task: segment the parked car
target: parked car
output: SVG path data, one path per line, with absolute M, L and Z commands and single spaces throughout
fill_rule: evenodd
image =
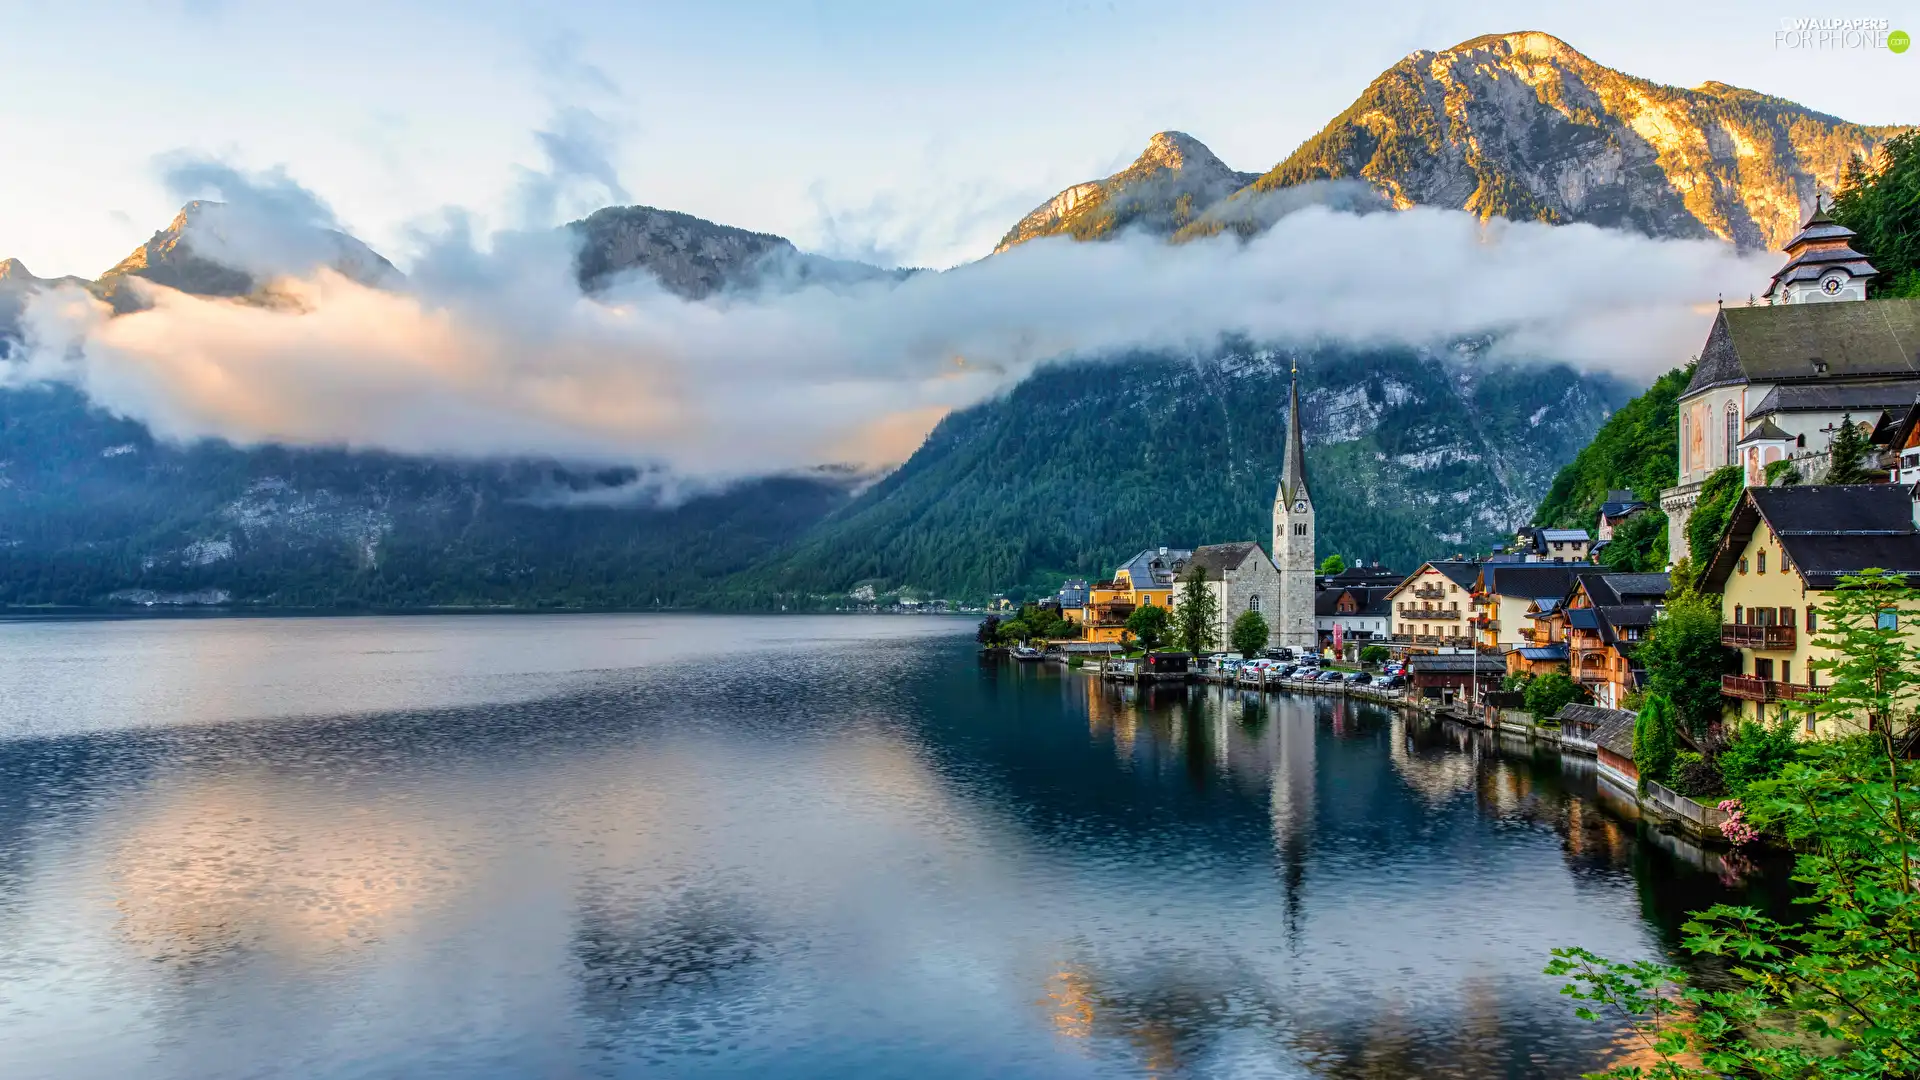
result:
M 1346 678 L 1346 682 L 1350 685 L 1368 685 L 1372 680 L 1372 676 L 1365 672 L 1352 672 Z
M 1391 690 L 1403 689 L 1407 684 L 1404 676 L 1396 674 L 1388 676 L 1376 683 L 1380 687 Z

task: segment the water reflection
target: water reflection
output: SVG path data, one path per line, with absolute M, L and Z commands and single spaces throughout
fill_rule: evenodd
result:
M 926 621 L 830 620 L 818 643 L 795 640 L 791 621 L 612 619 L 580 621 L 252 622 L 274 640 L 241 648 L 231 624 L 177 624 L 178 638 L 156 643 L 151 625 L 90 624 L 81 649 L 103 673 L 140 656 L 190 654 L 203 673 L 237 650 L 257 659 L 248 684 L 291 702 L 314 702 L 362 661 L 330 668 L 299 649 L 311 632 L 319 655 L 342 655 L 340 625 L 355 625 L 357 655 L 382 656 L 381 688 L 337 692 L 354 707 L 422 687 L 417 706 L 305 715 L 235 712 L 250 696 L 181 703 L 171 676 L 42 696 L 83 710 L 0 730 L 0 1074 L 11 1076 L 997 1075 L 1563 1076 L 1609 1058 L 1609 1034 L 1574 1021 L 1540 969 L 1548 947 L 1575 942 L 1623 956 L 1671 950 L 1683 911 L 1723 898 L 1779 907 L 1778 866 L 1745 867 L 1641 826 L 1596 783 L 1591 767 L 1514 742 L 1331 698 L 1268 696 L 1219 687 L 1118 687 L 1044 665 L 975 665 L 961 625 L 930 637 Z M 506 685 L 497 701 L 473 704 L 513 634 L 542 692 Z M 616 651 L 604 639 L 675 644 L 589 671 Z M 21 686 L 56 670 L 32 660 L 0 679 Z M 132 701 L 123 725 L 97 703 Z

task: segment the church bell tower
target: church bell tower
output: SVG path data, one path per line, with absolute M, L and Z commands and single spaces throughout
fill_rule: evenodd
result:
M 1280 576 L 1279 610 L 1272 631 L 1276 645 L 1300 650 L 1317 650 L 1314 610 L 1315 540 L 1315 514 L 1305 475 L 1305 452 L 1300 410 L 1296 360 L 1291 386 L 1284 468 L 1273 507 L 1273 557 Z

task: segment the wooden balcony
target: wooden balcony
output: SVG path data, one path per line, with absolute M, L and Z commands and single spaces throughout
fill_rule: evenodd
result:
M 1722 644 L 1727 647 L 1766 650 L 1792 650 L 1796 644 L 1796 627 L 1791 624 L 1766 625 L 1731 623 L 1722 625 L 1721 638 Z
M 1443 600 L 1446 595 L 1445 589 L 1439 586 L 1416 586 L 1411 593 L 1417 598 L 1424 600 Z
M 1722 676 L 1722 694 L 1727 697 L 1743 700 L 1759 702 L 1795 701 L 1816 700 L 1824 696 L 1827 687 L 1812 687 L 1753 676 L 1728 674 Z
M 1437 609 L 1426 609 L 1409 606 L 1404 608 L 1398 613 L 1398 617 L 1410 620 L 1457 620 L 1463 617 L 1459 610 Z
M 1469 648 L 1473 646 L 1472 638 L 1464 636 L 1415 635 L 1395 634 L 1386 638 L 1390 643 L 1402 645 L 1438 646 L 1461 648 Z

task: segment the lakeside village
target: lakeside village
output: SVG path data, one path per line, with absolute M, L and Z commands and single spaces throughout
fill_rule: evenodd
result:
M 1019 660 L 1062 662 L 1096 676 L 1134 681 L 1189 680 L 1362 696 L 1527 736 L 1595 757 L 1600 776 L 1635 795 L 1655 817 L 1707 838 L 1730 827 L 1722 797 L 1791 760 L 1795 742 L 1885 727 L 1898 753 L 1911 758 L 1916 740 L 1910 699 L 1850 713 L 1827 696 L 1852 613 L 1910 663 L 1920 614 L 1901 605 L 1920 582 L 1920 299 L 1869 299 L 1874 267 L 1850 245 L 1854 234 L 1815 208 L 1759 302 L 1718 311 L 1678 407 L 1678 476 L 1661 492 L 1608 491 L 1589 528 L 1523 528 L 1505 552 L 1438 557 L 1408 572 L 1315 558 L 1315 509 L 1306 471 L 1296 372 L 1284 466 L 1273 504 L 1270 547 L 1251 541 L 1144 549 L 1101 581 L 1070 580 L 1049 600 L 987 616 L 979 640 Z M 1661 572 L 1616 572 L 1605 551 L 1620 536 L 1657 534 L 1663 513 L 1670 560 Z M 1865 609 L 1851 578 L 1874 569 L 1888 571 Z

